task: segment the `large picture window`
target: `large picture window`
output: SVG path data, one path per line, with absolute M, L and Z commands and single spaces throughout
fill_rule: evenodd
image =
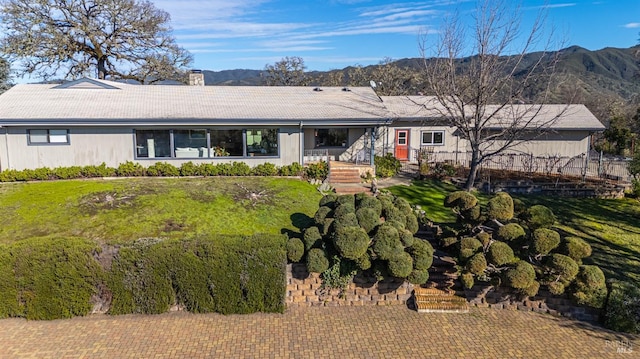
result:
M 275 128 L 252 128 L 250 129 L 193 129 L 135 130 L 135 144 L 136 158 L 197 158 L 230 157 L 279 156 L 279 131 Z M 34 132 L 33 135 L 36 140 L 44 141 L 47 133 Z
M 169 130 L 136 130 L 136 155 L 140 158 L 158 158 L 171 157 L 171 148 L 170 139 L 171 135 Z
M 213 156 L 243 156 L 243 130 L 210 130 L 211 145 L 213 154 Z
M 315 132 L 315 141 L 316 147 L 343 147 L 347 145 L 348 133 L 348 129 L 316 129 Z
M 278 145 L 277 141 L 278 137 L 278 129 L 246 129 L 247 146 L 246 151 L 248 156 L 278 156 Z
M 177 158 L 186 158 L 209 157 L 209 151 L 207 146 L 206 129 L 191 129 L 189 130 L 173 130 L 174 142 L 174 156 Z
M 28 144 L 32 145 L 51 144 L 70 144 L 69 135 L 69 131 L 66 129 L 32 129 L 27 131 L 28 137 Z
M 421 134 L 421 144 L 424 145 L 443 145 L 444 143 L 444 131 L 423 131 Z

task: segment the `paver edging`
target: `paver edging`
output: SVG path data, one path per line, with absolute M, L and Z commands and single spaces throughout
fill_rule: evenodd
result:
M 565 317 L 582 321 L 593 323 L 599 323 L 602 313 L 601 309 L 577 305 L 565 295 L 554 295 L 547 291 L 541 290 L 536 296 L 520 299 L 511 294 L 507 289 L 486 284 L 476 284 L 470 289 L 465 289 L 465 294 L 470 305 L 480 308 L 502 309 L 526 311 L 531 311 Z

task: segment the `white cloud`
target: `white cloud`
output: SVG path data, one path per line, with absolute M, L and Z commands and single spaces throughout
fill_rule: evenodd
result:
M 640 22 L 631 22 L 633 23 L 628 23 L 624 25 L 623 26 L 623 27 L 628 28 L 640 28 Z

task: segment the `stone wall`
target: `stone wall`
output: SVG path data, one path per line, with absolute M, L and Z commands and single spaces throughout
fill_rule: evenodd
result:
M 515 297 L 503 288 L 498 288 L 488 285 L 476 284 L 473 288 L 465 290 L 465 294 L 470 305 L 487 308 L 514 310 L 534 311 L 540 313 L 545 313 L 593 323 L 598 323 L 601 311 L 595 308 L 578 306 L 566 296 L 557 296 L 552 294 L 547 291 L 541 290 L 535 297 L 522 300 Z
M 321 289 L 322 282 L 318 273 L 309 273 L 303 263 L 287 264 L 287 284 L 286 303 L 287 307 L 302 306 L 354 306 L 377 305 L 405 305 L 412 295 L 413 287 L 410 283 L 397 279 L 386 279 L 378 282 L 375 278 L 358 274 L 341 296 L 338 289 L 326 290 Z

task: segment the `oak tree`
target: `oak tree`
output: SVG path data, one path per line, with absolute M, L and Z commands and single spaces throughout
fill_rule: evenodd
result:
M 184 70 L 192 60 L 192 56 L 184 49 L 177 45 L 170 26 L 170 15 L 157 7 L 149 0 L 2 0 L 0 4 L 0 29 L 4 35 L 0 41 L 0 51 L 12 61 L 19 61 L 16 71 L 18 75 L 28 74 L 46 79 L 60 76 L 70 79 L 93 75 L 101 79 L 132 80 L 145 84 L 169 79 L 184 81 L 185 75 Z
M 266 65 L 264 71 L 261 75 L 264 84 L 268 86 L 304 86 L 308 85 L 310 78 L 305 74 L 306 67 L 303 58 L 295 56 L 291 57 L 286 57 L 275 63 Z

